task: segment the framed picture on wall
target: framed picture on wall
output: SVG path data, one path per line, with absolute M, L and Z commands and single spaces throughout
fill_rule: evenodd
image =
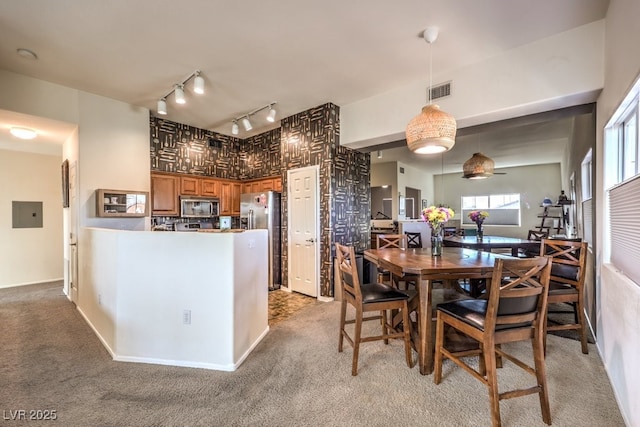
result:
M 61 178 L 62 184 L 62 202 L 63 208 L 69 207 L 69 162 L 66 158 L 62 164 L 61 170 L 62 174 Z

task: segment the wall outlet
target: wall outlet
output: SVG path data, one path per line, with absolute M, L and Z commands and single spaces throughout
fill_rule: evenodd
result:
M 187 309 L 183 310 L 183 324 L 187 325 L 191 324 L 191 310 L 185 310 Z
M 254 248 L 255 246 L 255 240 L 251 239 L 248 242 L 248 247 L 250 248 Z

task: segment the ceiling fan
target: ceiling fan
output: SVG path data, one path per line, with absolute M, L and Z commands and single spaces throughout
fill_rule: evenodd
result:
M 473 154 L 471 158 L 464 163 L 463 168 L 463 174 L 462 178 L 469 179 L 484 179 L 496 175 L 504 175 L 507 173 L 494 172 L 495 163 L 492 159 L 479 152 Z

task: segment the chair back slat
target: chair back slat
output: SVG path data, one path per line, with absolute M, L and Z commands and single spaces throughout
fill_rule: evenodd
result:
M 357 270 L 357 266 L 355 262 L 355 252 L 353 246 L 345 246 L 335 242 L 338 267 L 339 265 L 339 276 L 341 283 L 343 289 L 357 300 L 361 300 L 362 297 L 360 285 L 360 281 Z
M 392 248 L 407 248 L 407 236 L 404 234 L 381 234 L 377 236 L 377 249 Z
M 537 313 L 545 313 L 551 266 L 550 259 L 542 257 L 512 260 L 508 259 L 497 259 L 489 289 L 487 316 L 485 321 L 487 330 L 494 329 L 496 325 L 501 325 L 503 330 L 505 325 L 511 325 L 515 327 L 533 326 L 538 327 L 542 317 Z
M 407 236 L 407 248 L 422 248 L 422 234 L 419 232 L 407 232 L 403 233 Z
M 542 239 L 540 254 L 550 258 L 553 264 L 551 272 L 551 281 L 565 283 L 578 288 L 583 287 L 586 269 L 586 255 L 587 243 L 570 240 Z

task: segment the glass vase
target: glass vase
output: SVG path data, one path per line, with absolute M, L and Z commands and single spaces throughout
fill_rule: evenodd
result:
M 481 224 L 478 224 L 477 227 L 477 231 L 476 235 L 477 237 L 477 241 L 482 241 L 483 239 L 483 228 Z
M 438 230 L 432 230 L 431 241 L 431 248 L 432 256 L 441 256 L 443 249 L 443 228 Z

